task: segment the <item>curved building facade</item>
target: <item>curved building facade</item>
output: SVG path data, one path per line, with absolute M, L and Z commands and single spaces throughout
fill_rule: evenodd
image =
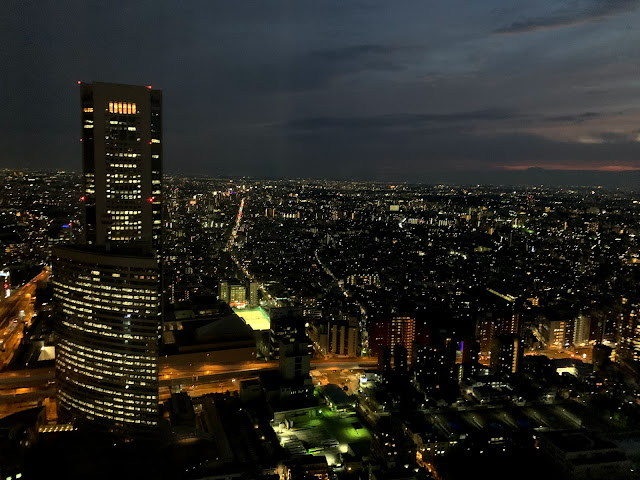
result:
M 134 437 L 154 431 L 158 425 L 158 342 L 161 324 L 159 271 L 157 257 L 153 254 L 142 255 L 139 251 L 108 251 L 104 248 L 92 246 L 55 247 L 53 251 L 53 266 L 54 302 L 56 309 L 56 374 L 58 415 L 63 420 L 85 425 L 96 430 Z

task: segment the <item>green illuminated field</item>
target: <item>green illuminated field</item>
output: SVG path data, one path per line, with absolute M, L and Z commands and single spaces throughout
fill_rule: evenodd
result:
M 233 311 L 244 320 L 246 324 L 250 326 L 254 331 L 258 331 L 267 330 L 270 328 L 270 320 L 268 316 L 264 310 L 261 307 L 250 309 L 237 309 Z
M 347 416 L 332 411 L 328 409 L 322 409 L 321 415 L 303 424 L 298 425 L 298 428 L 324 428 L 331 439 L 334 438 L 341 444 L 353 443 L 371 440 L 371 435 L 366 427 L 354 413 Z

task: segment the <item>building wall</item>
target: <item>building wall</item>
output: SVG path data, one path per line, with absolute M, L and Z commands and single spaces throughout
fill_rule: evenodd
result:
M 575 324 L 573 334 L 573 344 L 577 346 L 580 345 L 584 345 L 588 343 L 590 336 L 591 322 L 591 318 L 584 315 L 580 315 L 574 319 Z
M 351 324 L 346 321 L 331 324 L 330 345 L 330 352 L 339 355 L 343 355 L 351 357 L 357 356 L 358 352 L 358 338 L 359 330 L 356 324 Z
M 231 305 L 246 304 L 246 288 L 242 285 L 229 285 L 229 304 Z
M 562 320 L 554 320 L 549 322 L 548 333 L 549 331 L 548 344 L 549 348 L 557 349 L 561 349 L 565 348 L 566 344 L 566 322 Z
M 161 251 L 162 159 L 162 92 L 145 87 L 103 83 L 81 84 L 81 103 L 84 191 L 83 200 L 85 208 L 86 243 L 104 245 L 107 240 L 116 243 L 126 243 L 132 241 L 143 242 Z
M 640 362 L 640 303 L 635 302 L 624 299 L 622 306 L 622 310 L 619 316 L 619 338 L 618 347 L 615 351 L 619 352 L 620 357 L 629 362 Z
M 522 363 L 524 351 L 521 339 L 515 335 L 503 335 L 494 337 L 491 352 L 491 367 L 494 372 L 501 374 L 507 374 L 516 373 L 520 370 Z
M 309 354 L 307 342 L 282 343 L 281 341 L 280 346 L 279 371 L 283 380 L 291 380 L 308 376 L 310 369 L 310 363 L 311 357 Z
M 258 296 L 258 283 L 256 282 L 250 282 L 249 287 L 249 306 L 254 307 L 259 305 Z
M 224 302 L 229 303 L 229 286 L 227 282 L 220 282 L 219 285 L 219 298 L 224 301 Z
M 378 354 L 382 345 L 390 348 L 392 357 L 393 356 L 396 344 L 401 344 L 407 349 L 409 358 L 412 358 L 413 347 L 413 343 L 415 339 L 415 332 L 416 328 L 414 319 L 409 317 L 394 317 L 389 319 L 382 319 L 378 321 L 374 327 L 373 335 L 370 338 L 370 344 L 374 355 Z
M 85 421 L 100 430 L 128 433 L 142 432 L 155 429 L 158 423 L 158 339 L 160 331 L 160 295 L 158 262 L 154 256 L 138 257 L 90 252 L 85 248 L 55 247 L 52 272 L 56 318 L 56 369 L 58 412 L 63 421 Z

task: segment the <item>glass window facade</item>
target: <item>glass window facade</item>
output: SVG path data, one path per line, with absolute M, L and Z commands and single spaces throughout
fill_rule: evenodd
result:
M 155 429 L 158 424 L 158 338 L 160 331 L 160 292 L 157 260 L 153 257 L 131 257 L 108 253 L 94 253 L 82 248 L 58 247 L 54 251 L 53 275 L 54 297 L 57 310 L 56 331 L 56 373 L 58 412 L 66 421 L 87 422 L 94 428 L 117 433 L 137 435 Z

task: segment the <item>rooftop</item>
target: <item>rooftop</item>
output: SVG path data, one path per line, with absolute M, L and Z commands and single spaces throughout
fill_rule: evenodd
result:
M 269 317 L 265 311 L 260 307 L 256 308 L 250 309 L 234 309 L 234 311 L 237 315 L 243 319 L 245 323 L 251 327 L 255 331 L 261 331 L 270 329 L 270 321 Z

